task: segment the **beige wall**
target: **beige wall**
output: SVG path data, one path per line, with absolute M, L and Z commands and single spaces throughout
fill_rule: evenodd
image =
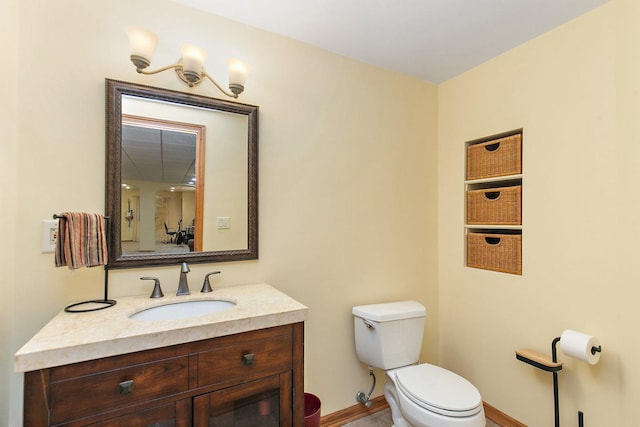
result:
M 640 167 L 639 130 L 640 8 L 636 0 L 616 0 L 439 86 L 439 114 L 438 131 L 440 340 L 440 359 L 445 366 L 463 374 L 477 385 L 486 401 L 532 427 L 553 425 L 552 376 L 515 360 L 514 349 L 525 346 L 549 354 L 552 339 L 568 328 L 596 335 L 602 340 L 603 352 L 600 363 L 595 366 L 559 355 L 566 365 L 560 376 L 561 425 L 577 425 L 577 411 L 584 411 L 586 426 L 637 426 L 635 407 L 640 398 L 637 327 L 640 321 L 637 263 L 638 213 L 640 203 L 635 176 Z M 464 268 L 464 141 L 523 127 L 523 273 L 522 277 Z
M 613 336 L 613 344 L 618 347 L 611 356 L 614 361 L 619 362 L 621 421 L 621 425 L 632 425 L 637 423 L 637 406 L 640 399 L 640 386 L 637 380 L 640 376 L 640 364 L 636 356 L 640 353 L 640 341 L 637 337 L 637 326 L 640 322 L 640 315 L 638 311 L 640 272 L 638 268 L 638 242 L 640 238 L 640 223 L 637 218 L 640 205 L 640 192 L 635 177 L 640 167 L 640 48 L 640 2 L 633 0 L 620 0 L 617 4 L 615 19 L 616 38 L 616 119 L 617 126 L 615 179 L 616 237 L 616 261 L 615 272 L 616 288 L 612 289 L 614 295 L 608 311 L 619 329 Z
M 12 41 L 2 72 L 2 93 L 15 108 L 3 111 L 7 140 L 3 142 L 2 179 L 11 182 L 2 193 L 2 271 L 0 307 L 3 341 L 0 370 L 1 403 L 10 398 L 10 409 L 0 403 L 0 425 L 21 425 L 22 375 L 12 373 L 11 355 L 57 312 L 70 302 L 102 296 L 102 270 L 54 269 L 52 254 L 40 254 L 40 222 L 58 211 L 104 211 L 104 77 L 174 89 L 189 90 L 170 72 L 150 77 L 138 76 L 130 63 L 125 28 L 138 24 L 157 32 L 160 39 L 154 63 L 159 66 L 176 61 L 181 41 L 199 43 L 209 52 L 206 70 L 226 81 L 226 58 L 241 57 L 252 67 L 242 102 L 260 105 L 260 260 L 214 265 L 223 272 L 213 286 L 267 282 L 309 306 L 309 319 L 306 325 L 306 389 L 322 397 L 324 414 L 355 404 L 355 393 L 370 386 L 366 368 L 356 360 L 350 311 L 352 305 L 413 297 L 430 309 L 423 358 L 436 362 L 438 335 L 436 164 L 436 86 L 366 65 L 292 41 L 185 8 L 165 0 L 138 0 L 127 2 L 64 0 L 52 2 L 10 0 L 9 5 L 19 9 L 19 20 L 2 15 L 2 39 Z M 111 296 L 148 293 L 149 289 L 138 280 L 152 269 L 134 269 L 110 273 Z M 177 288 L 177 266 L 153 269 L 167 293 Z M 191 265 L 190 281 L 195 289 L 213 265 Z M 205 95 L 220 96 L 207 84 L 193 90 Z
M 0 201 L 2 205 L 0 212 L 0 224 L 9 225 L 5 227 L 4 242 L 0 243 L 0 321 L 0 389 L 0 425 L 9 425 L 10 396 L 17 387 L 12 365 L 15 346 L 11 345 L 17 332 L 14 327 L 16 314 L 20 308 L 16 303 L 15 280 L 16 271 L 14 266 L 16 261 L 14 244 L 18 236 L 16 228 L 17 220 L 17 193 L 18 171 L 17 166 L 19 133 L 18 120 L 19 114 L 16 108 L 7 108 L 18 104 L 19 85 L 15 84 L 19 75 L 17 58 L 19 46 L 16 42 L 19 30 L 18 19 L 18 0 L 9 0 L 2 3 L 0 18 L 0 49 L 3 53 L 2 65 L 0 69 L 0 105 L 1 103 L 0 124 L 4 137 L 0 144 L 2 151 L 0 158 Z

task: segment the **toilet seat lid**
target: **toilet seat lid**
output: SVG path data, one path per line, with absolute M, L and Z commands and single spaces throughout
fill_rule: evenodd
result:
M 425 364 L 396 369 L 396 377 L 399 387 L 407 397 L 417 404 L 431 411 L 442 415 L 456 417 L 464 417 L 476 414 L 479 410 L 482 404 L 481 396 L 476 387 L 464 378 L 452 372 L 434 365 Z

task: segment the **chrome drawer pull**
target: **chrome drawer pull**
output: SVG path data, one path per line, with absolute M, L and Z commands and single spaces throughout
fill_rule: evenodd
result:
M 254 361 L 254 354 L 250 353 L 251 354 L 244 354 L 243 357 L 243 365 L 248 366 L 253 365 Z
M 130 394 L 133 393 L 134 389 L 134 380 L 126 380 L 128 381 L 124 381 L 119 384 L 119 393 L 122 395 Z

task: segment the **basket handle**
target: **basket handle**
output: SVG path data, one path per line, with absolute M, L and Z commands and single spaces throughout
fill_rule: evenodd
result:
M 501 238 L 497 237 L 489 237 L 487 236 L 484 238 L 487 244 L 495 246 L 495 245 L 499 245 L 501 241 Z
M 500 143 L 498 142 L 495 143 L 487 145 L 484 147 L 486 151 L 490 151 L 491 152 L 495 151 L 500 147 Z
M 485 198 L 489 199 L 490 200 L 495 200 L 499 198 L 501 193 L 500 191 L 490 191 L 484 193 Z

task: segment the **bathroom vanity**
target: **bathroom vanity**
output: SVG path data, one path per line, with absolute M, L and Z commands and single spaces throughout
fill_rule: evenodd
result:
M 89 313 L 60 313 L 15 355 L 15 370 L 25 372 L 24 426 L 192 426 L 302 426 L 304 422 L 303 362 L 306 307 L 266 284 L 218 288 L 212 293 L 152 300 L 145 296 L 121 298 L 113 308 Z M 152 306 L 213 298 L 235 302 L 235 307 L 215 313 L 173 320 L 134 320 L 131 315 Z

